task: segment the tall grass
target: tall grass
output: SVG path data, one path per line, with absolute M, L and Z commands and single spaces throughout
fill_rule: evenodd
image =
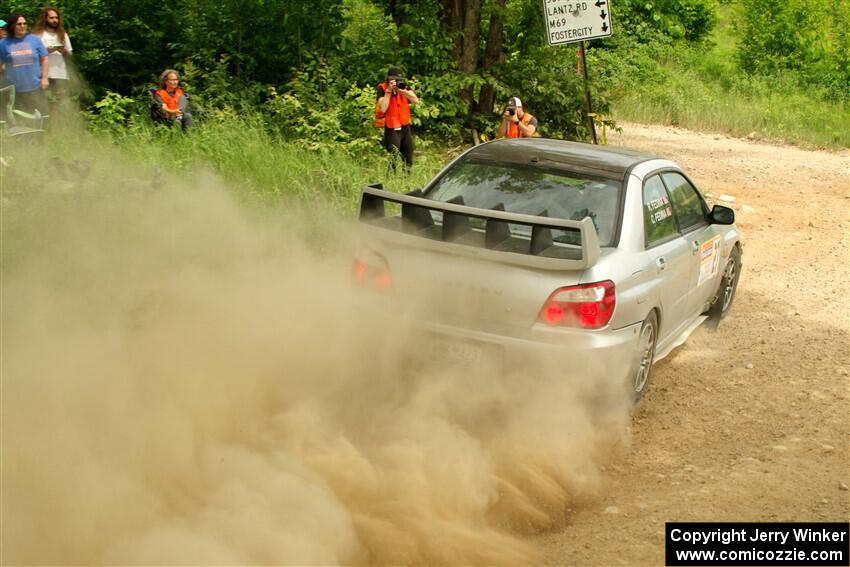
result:
M 288 229 L 304 236 L 302 240 L 322 253 L 337 241 L 339 220 L 352 219 L 363 186 L 380 182 L 387 189 L 401 193 L 420 188 L 440 169 L 450 155 L 421 139 L 412 171 L 392 170 L 389 160 L 376 137 L 373 149 L 355 152 L 340 143 L 312 148 L 296 142 L 286 142 L 270 132 L 259 115 L 218 114 L 199 119 L 189 134 L 172 128 L 153 126 L 142 118 L 102 127 L 91 123 L 88 130 L 74 127 L 39 138 L 18 138 L 0 148 L 0 271 L 11 268 L 28 253 L 22 246 L 31 219 L 42 219 L 45 210 L 87 211 L 90 206 L 148 207 L 160 195 L 172 195 L 187 199 L 205 199 L 208 184 L 231 195 L 251 214 L 277 224 L 283 218 L 293 221 Z
M 790 71 L 764 75 L 748 75 L 738 68 L 734 58 L 734 38 L 727 23 L 717 28 L 712 43 L 697 47 L 675 44 L 633 45 L 608 52 L 597 52 L 596 60 L 598 81 L 611 92 L 611 113 L 616 120 L 677 125 L 695 130 L 720 132 L 738 136 L 753 135 L 757 138 L 818 147 L 843 148 L 850 147 L 850 93 L 837 93 L 806 84 L 799 75 Z
M 423 187 L 445 162 L 449 154 L 425 140 L 419 140 L 413 168 L 406 173 L 401 166 L 393 169 L 388 155 L 382 148 L 376 131 L 374 144 L 364 151 L 361 143 L 356 150 L 339 143 L 312 145 L 283 140 L 269 129 L 265 118 L 258 113 L 239 113 L 225 110 L 201 117 L 190 132 L 151 124 L 143 117 L 133 117 L 124 124 L 100 128 L 97 124 L 89 125 L 89 131 L 74 132 L 77 143 L 68 147 L 66 135 L 46 136 L 44 144 L 29 147 L 21 159 L 46 163 L 60 157 L 65 161 L 77 160 L 82 162 L 123 161 L 128 164 L 126 171 L 135 171 L 136 176 L 176 175 L 189 180 L 206 172 L 214 172 L 240 199 L 262 203 L 288 203 L 294 206 L 313 207 L 345 215 L 352 212 L 358 201 L 361 187 L 379 182 L 391 191 L 404 192 Z
M 780 76 L 736 76 L 731 79 L 720 74 L 714 75 L 710 72 L 712 61 L 708 59 L 701 67 L 681 65 L 658 75 L 658 82 L 646 83 L 619 98 L 612 104 L 615 118 L 641 122 L 678 125 L 695 130 L 723 132 L 738 136 L 753 134 L 759 138 L 823 147 L 850 147 L 850 106 L 847 102 L 831 100 L 823 93 L 802 90 L 788 78 Z

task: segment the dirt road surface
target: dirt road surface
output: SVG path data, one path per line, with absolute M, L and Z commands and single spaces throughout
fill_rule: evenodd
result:
M 674 160 L 686 169 L 711 202 L 724 202 L 734 208 L 744 239 L 743 271 L 733 311 L 716 332 L 701 326 L 688 341 L 656 366 L 650 390 L 633 416 L 630 446 L 606 467 L 603 493 L 593 505 L 575 512 L 566 531 L 537 537 L 535 545 L 543 551 L 547 563 L 574 565 L 664 565 L 664 522 L 675 521 L 847 521 L 850 516 L 848 449 L 848 361 L 848 222 L 850 153 L 813 151 L 666 127 L 623 124 L 623 133 L 609 136 L 609 144 L 654 152 Z

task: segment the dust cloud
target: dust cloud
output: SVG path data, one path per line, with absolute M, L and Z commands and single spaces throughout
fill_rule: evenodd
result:
M 6 174 L 2 206 L 2 564 L 270 565 L 517 564 L 539 559 L 522 536 L 565 526 L 572 511 L 600 490 L 598 467 L 612 447 L 624 441 L 626 403 L 599 411 L 557 365 L 542 364 L 510 375 L 420 366 L 410 355 L 417 350 L 415 325 L 399 311 L 362 308 L 349 280 L 354 228 L 331 215 L 260 211 L 236 202 L 218 177 L 206 173 L 190 179 L 166 179 L 119 160 L 88 162 L 85 181 L 55 192 Z M 321 231 L 302 223 L 304 216 L 326 223 Z

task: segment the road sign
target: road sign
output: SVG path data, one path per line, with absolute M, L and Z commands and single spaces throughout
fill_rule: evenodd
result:
M 543 0 L 547 38 L 549 45 L 555 45 L 583 41 L 612 35 L 609 5 L 608 0 L 586 0 L 582 1 L 566 0 Z

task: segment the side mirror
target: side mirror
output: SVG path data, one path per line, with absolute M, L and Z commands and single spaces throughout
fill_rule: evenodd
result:
M 735 214 L 733 209 L 722 205 L 714 205 L 710 213 L 709 218 L 711 224 L 726 225 L 734 224 L 735 220 Z

